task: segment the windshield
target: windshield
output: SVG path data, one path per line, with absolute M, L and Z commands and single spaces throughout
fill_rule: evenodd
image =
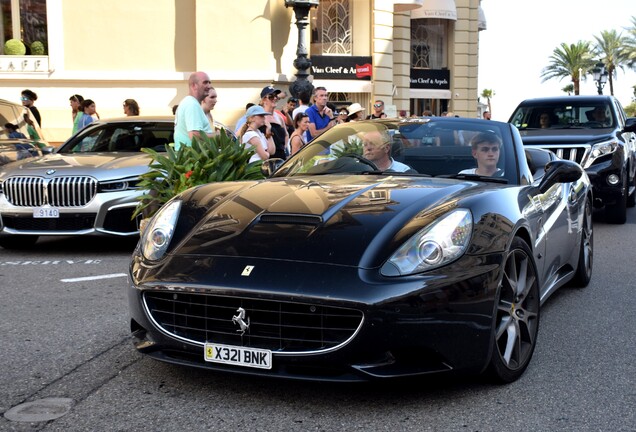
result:
M 420 175 L 439 177 L 475 176 L 498 177 L 512 183 L 518 175 L 513 154 L 510 126 L 504 123 L 473 120 L 430 118 L 432 119 L 381 120 L 346 123 L 333 128 L 315 139 L 293 156 L 276 172 L 276 176 L 318 175 L 337 173 L 358 173 Z
M 131 122 L 129 123 L 101 123 L 90 125 L 73 137 L 59 149 L 57 153 L 82 153 L 105 152 L 140 152 L 142 148 L 151 148 L 157 151 L 164 151 L 167 144 L 173 142 L 173 124 L 169 122 Z
M 525 104 L 517 108 L 511 118 L 511 123 L 520 129 L 552 129 L 575 128 L 602 128 L 613 127 L 616 123 L 609 105 L 597 102 L 579 103 L 572 101 L 558 103 L 538 103 L 534 105 Z

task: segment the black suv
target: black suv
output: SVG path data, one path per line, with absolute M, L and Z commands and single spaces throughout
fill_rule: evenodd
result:
M 627 118 L 621 104 L 613 96 L 564 96 L 524 100 L 516 109 L 508 121 L 519 129 L 524 145 L 540 147 L 552 151 L 560 158 L 575 161 L 585 169 L 593 186 L 594 204 L 596 208 L 604 207 L 607 221 L 611 223 L 622 224 L 626 222 L 626 208 L 636 206 L 636 118 Z

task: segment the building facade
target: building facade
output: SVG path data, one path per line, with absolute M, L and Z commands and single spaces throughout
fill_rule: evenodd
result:
M 139 103 L 142 115 L 171 115 L 171 108 L 187 94 L 187 79 L 192 71 L 203 70 L 209 74 L 218 93 L 218 102 L 213 112 L 214 118 L 231 127 L 244 112 L 245 103 L 258 101 L 260 90 L 269 84 L 286 91 L 295 77 L 294 61 L 299 41 L 293 9 L 285 6 L 285 0 L 111 0 L 104 2 L 77 0 L 5 0 L 1 4 L 0 98 L 18 102 L 22 90 L 28 88 L 37 93 L 45 136 L 50 142 L 61 143 L 70 136 L 72 123 L 69 97 L 75 93 L 94 100 L 101 118 L 122 116 L 122 101 L 131 97 Z M 426 108 L 437 114 L 449 110 L 460 116 L 477 117 L 477 81 L 479 31 L 486 28 L 479 0 L 321 0 L 319 6 L 311 10 L 307 34 L 314 86 L 325 86 L 336 106 L 358 102 L 370 113 L 374 99 L 383 99 L 388 115 L 421 115 Z M 4 44 L 11 39 L 23 40 L 27 52 L 17 54 Z M 44 46 L 43 53 L 39 48 L 36 41 Z

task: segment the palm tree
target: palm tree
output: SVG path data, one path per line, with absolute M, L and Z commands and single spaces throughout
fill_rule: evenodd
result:
M 564 92 L 569 96 L 574 92 L 574 85 L 571 83 L 560 89 Z
M 485 98 L 487 102 L 488 110 L 491 114 L 492 116 L 491 100 L 495 95 L 495 94 L 494 90 L 490 89 L 483 89 L 481 95 L 479 96 Z
M 610 94 L 614 96 L 613 87 L 613 79 L 617 74 L 617 68 L 624 69 L 624 66 L 628 64 L 629 60 L 627 51 L 625 47 L 626 43 L 626 38 L 614 30 L 603 30 L 599 36 L 594 36 L 596 42 L 594 48 L 596 55 L 600 57 L 608 74 L 608 79 L 610 87 Z
M 625 49 L 627 52 L 627 64 L 632 68 L 636 69 L 636 17 L 632 16 L 631 19 L 631 27 L 626 28 L 628 34 L 625 39 Z
M 550 64 L 543 69 L 541 75 L 543 82 L 553 78 L 557 78 L 561 79 L 569 77 L 574 85 L 574 91 L 575 95 L 579 95 L 580 85 L 580 79 L 585 79 L 585 75 L 591 70 L 594 65 L 589 41 L 578 41 L 577 43 L 569 45 L 565 43 L 561 43 L 559 47 L 555 48 L 550 58 Z

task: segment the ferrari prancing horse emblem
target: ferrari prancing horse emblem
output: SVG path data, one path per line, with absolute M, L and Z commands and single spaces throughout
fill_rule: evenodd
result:
M 251 318 L 247 317 L 247 321 L 245 321 L 246 312 L 243 308 L 239 307 L 237 310 L 237 315 L 233 316 L 232 320 L 233 322 L 234 323 L 239 325 L 240 329 L 237 330 L 237 332 L 241 332 L 241 336 L 248 330 L 249 330 L 250 323 L 250 319 Z
M 243 270 L 241 274 L 243 276 L 249 276 L 254 268 L 255 267 L 251 265 L 247 265 Z

